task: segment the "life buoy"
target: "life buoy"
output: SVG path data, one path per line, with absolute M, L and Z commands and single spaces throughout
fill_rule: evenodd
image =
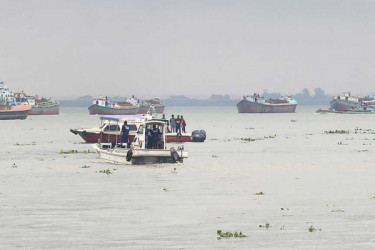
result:
M 132 150 L 130 150 L 127 152 L 126 159 L 128 162 L 131 161 L 132 157 Z

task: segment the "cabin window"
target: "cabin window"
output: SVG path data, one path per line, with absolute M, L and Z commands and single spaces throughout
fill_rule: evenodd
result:
M 137 133 L 139 134 L 143 134 L 143 125 L 140 125 L 138 130 Z
M 105 127 L 104 130 L 105 131 L 120 131 L 119 125 L 109 125 Z
M 130 131 L 137 131 L 137 126 L 134 124 L 128 124 L 128 125 L 130 129 Z

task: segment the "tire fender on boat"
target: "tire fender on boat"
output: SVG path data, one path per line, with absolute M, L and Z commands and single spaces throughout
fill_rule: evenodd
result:
M 179 161 L 179 157 L 177 152 L 175 148 L 173 146 L 170 150 L 171 158 L 175 161 L 173 162 L 177 162 Z
M 127 152 L 126 159 L 128 162 L 131 161 L 132 157 L 132 150 L 131 149 Z

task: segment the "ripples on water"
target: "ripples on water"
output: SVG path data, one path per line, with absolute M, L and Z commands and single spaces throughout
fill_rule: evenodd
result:
M 84 144 L 81 138 L 70 133 L 68 129 L 83 126 L 98 126 L 98 116 L 89 116 L 86 108 L 62 108 L 60 116 L 30 116 L 24 121 L 0 121 L 1 144 L 0 165 L 0 249 L 251 249 L 356 249 L 373 249 L 375 245 L 375 206 L 374 169 L 375 135 L 363 129 L 375 129 L 375 115 L 317 115 L 313 113 L 319 107 L 299 107 L 296 114 L 238 114 L 235 107 L 173 107 L 166 110 L 167 116 L 181 114 L 186 118 L 188 130 L 205 129 L 208 137 L 205 143 L 185 144 L 190 156 L 182 165 L 121 166 L 109 164 L 97 158 L 96 154 L 59 154 L 60 150 L 91 150 L 90 145 Z M 250 237 L 239 239 L 217 239 L 216 233 L 219 229 L 232 232 L 241 231 Z M 350 134 L 324 134 L 324 130 L 349 130 Z M 272 226 L 267 230 L 258 226 L 267 222 Z M 312 233 L 307 231 L 311 225 L 318 230 Z M 112 174 L 98 173 L 109 168 Z M 253 195 L 260 191 L 265 195 Z

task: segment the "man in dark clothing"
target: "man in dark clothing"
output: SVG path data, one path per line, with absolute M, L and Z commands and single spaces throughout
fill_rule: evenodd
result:
M 123 143 L 126 143 L 126 147 L 128 147 L 129 138 L 129 134 L 130 128 L 127 124 L 127 121 L 124 121 L 124 124 L 122 125 L 121 134 L 120 133 L 121 139 L 121 147 Z
M 157 149 L 155 148 L 157 148 L 157 144 L 160 139 L 160 137 L 159 139 L 160 131 L 158 127 L 156 126 L 158 125 L 153 125 L 152 136 L 153 148 Z
M 180 130 L 181 126 L 180 128 L 181 124 L 181 120 L 179 115 L 177 115 L 177 117 L 175 121 L 176 123 L 176 133 L 181 133 L 181 128 Z

